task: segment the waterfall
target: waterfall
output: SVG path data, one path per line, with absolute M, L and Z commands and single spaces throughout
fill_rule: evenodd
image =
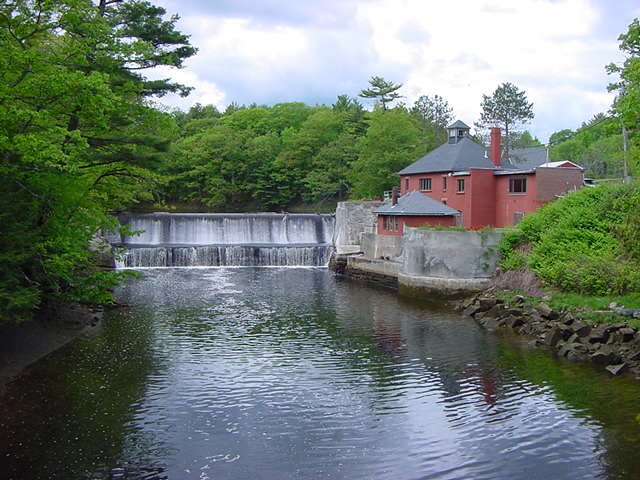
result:
M 333 249 L 334 216 L 330 215 L 300 214 L 183 214 L 155 213 L 151 214 L 124 214 L 119 216 L 120 225 L 126 226 L 127 233 L 111 233 L 106 235 L 116 250 L 118 268 L 189 266 L 327 266 Z

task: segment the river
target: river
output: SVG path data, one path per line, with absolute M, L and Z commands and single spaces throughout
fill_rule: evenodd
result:
M 100 328 L 39 361 L 9 386 L 0 403 L 0 470 L 6 479 L 395 479 L 631 479 L 640 477 L 640 386 L 629 378 L 608 378 L 589 367 L 554 360 L 549 352 L 528 349 L 520 339 L 487 333 L 469 319 L 444 308 L 401 299 L 394 293 L 343 280 L 322 268 L 168 268 L 143 270 L 117 292 L 118 301 L 127 305 L 108 312 Z

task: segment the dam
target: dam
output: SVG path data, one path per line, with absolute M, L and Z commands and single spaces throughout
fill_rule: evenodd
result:
M 118 217 L 120 224 L 126 228 L 126 233 L 111 233 L 107 238 L 116 249 L 117 256 L 116 265 L 120 268 L 165 267 L 268 266 L 327 266 L 333 251 L 334 215 L 306 214 L 283 214 L 267 213 L 253 214 L 153 213 L 149 214 L 123 214 Z

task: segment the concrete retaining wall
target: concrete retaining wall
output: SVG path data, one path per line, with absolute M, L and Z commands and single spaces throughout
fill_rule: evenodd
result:
M 365 202 L 339 202 L 336 209 L 334 243 L 337 254 L 345 254 L 359 252 L 361 251 L 361 235 L 364 233 L 371 233 L 375 232 L 376 215 L 372 212 L 377 208 L 383 204 L 383 202 L 377 201 L 369 201 Z
M 424 230 L 412 228 L 407 228 L 403 237 L 403 266 L 401 272 L 408 275 L 453 279 L 489 279 L 495 272 L 498 259 L 498 246 L 502 234 L 495 231 L 466 231 Z
M 403 244 L 403 238 L 399 236 L 383 235 L 378 235 L 374 233 L 363 233 L 361 237 L 361 246 L 364 257 L 371 259 L 382 259 L 402 262 Z
M 386 277 L 397 286 L 401 294 L 423 297 L 452 298 L 461 297 L 487 288 L 496 269 L 498 258 L 498 247 L 502 234 L 498 231 L 471 231 L 425 230 L 408 227 L 402 237 L 367 234 L 362 235 L 362 254 L 347 257 L 345 273 L 352 277 L 378 283 L 384 283 L 381 278 Z

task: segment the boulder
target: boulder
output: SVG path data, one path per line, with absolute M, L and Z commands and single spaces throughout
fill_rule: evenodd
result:
M 567 354 L 566 358 L 570 361 L 575 362 L 584 362 L 588 360 L 588 356 L 586 352 L 581 352 L 574 350 L 570 350 Z
M 492 330 L 490 331 L 497 330 L 500 326 L 500 324 L 498 320 L 494 318 L 487 318 L 484 323 L 483 326 L 488 330 Z
M 622 373 L 626 370 L 627 366 L 625 363 L 620 363 L 622 364 L 609 365 L 604 368 L 610 373 L 615 376 L 618 375 Z
M 563 331 L 558 327 L 554 327 L 547 331 L 544 337 L 544 341 L 545 345 L 552 347 L 556 346 L 563 338 Z
M 620 329 L 617 333 L 621 336 L 621 341 L 626 343 L 631 341 L 634 339 L 636 332 L 633 328 L 629 327 L 625 327 Z
M 616 364 L 620 363 L 621 358 L 611 345 L 602 345 L 599 349 L 594 352 L 590 357 L 593 363 L 601 365 L 605 365 Z
M 521 295 L 517 295 L 513 297 L 512 302 L 516 304 L 521 304 L 525 303 L 525 297 Z
M 586 359 L 587 352 L 586 348 L 583 344 L 577 343 L 565 342 L 558 352 L 560 356 L 569 358 L 574 361 Z
M 477 300 L 478 304 L 480 308 L 480 311 L 486 311 L 490 309 L 499 303 L 499 299 L 492 297 L 479 297 Z
M 505 311 L 504 306 L 500 304 L 496 304 L 492 307 L 487 311 L 486 310 L 485 316 L 491 318 L 498 318 L 504 315 Z
M 525 322 L 522 316 L 512 316 L 507 320 L 507 324 L 510 328 L 514 329 L 524 324 Z
M 481 311 L 481 306 L 477 303 L 471 305 L 464 309 L 463 313 L 468 316 L 473 316 L 477 313 Z
M 605 326 L 599 326 L 593 329 L 592 329 L 587 338 L 588 343 L 605 343 L 609 337 L 609 333 L 605 331 Z
M 607 333 L 612 333 L 628 326 L 626 323 L 616 323 L 612 324 L 604 325 L 604 331 Z
M 591 327 L 584 322 L 580 320 L 575 320 L 570 326 L 574 333 L 580 337 L 584 337 L 588 336 L 591 331 Z
M 556 312 L 550 307 L 545 303 L 540 303 L 537 307 L 536 305 L 536 310 L 543 318 L 552 319 L 557 318 L 558 316 L 557 312 Z

